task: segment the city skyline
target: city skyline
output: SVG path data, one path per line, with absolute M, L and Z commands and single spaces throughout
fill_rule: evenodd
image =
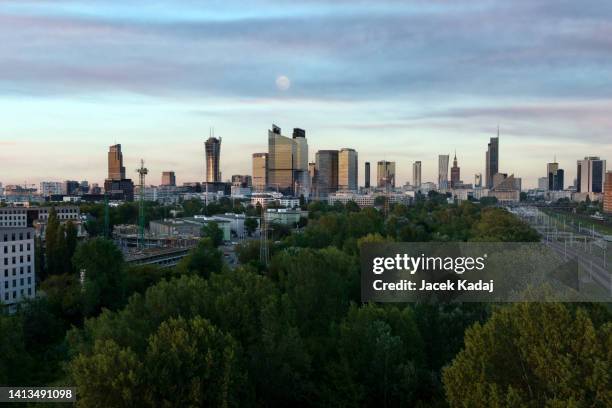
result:
M 265 131 L 271 122 L 288 129 L 297 126 L 308 131 L 310 161 L 318 150 L 352 147 L 359 153 L 360 162 L 396 161 L 398 185 L 412 179 L 412 162 L 422 161 L 422 182 L 437 180 L 436 156 L 458 149 L 464 181 L 485 170 L 483 160 L 486 144 L 501 124 L 500 171 L 522 177 L 525 187 L 535 187 L 553 153 L 564 170 L 566 187 L 576 176 L 576 161 L 586 156 L 612 157 L 611 128 L 612 91 L 610 42 L 612 6 L 604 1 L 582 4 L 541 1 L 496 2 L 483 0 L 467 2 L 399 4 L 395 2 L 305 2 L 299 5 L 256 0 L 251 11 L 232 1 L 213 4 L 205 10 L 191 2 L 162 2 L 153 10 L 139 2 L 123 3 L 68 1 L 49 2 L 6 1 L 0 10 L 0 56 L 4 60 L 0 70 L 0 160 L 3 184 L 38 183 L 45 180 L 85 179 L 102 185 L 106 165 L 103 151 L 113 144 L 122 143 L 127 176 L 133 178 L 142 157 L 153 175 L 173 168 L 180 182 L 205 180 L 201 147 L 211 126 L 223 137 L 222 178 L 251 172 L 250 154 L 266 150 Z M 364 171 L 359 171 L 359 185 L 363 184 Z

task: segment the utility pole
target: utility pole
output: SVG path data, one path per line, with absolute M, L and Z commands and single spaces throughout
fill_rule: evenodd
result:
M 144 201 L 145 193 L 145 178 L 148 173 L 148 169 L 144 167 L 144 160 L 141 159 L 141 166 L 136 171 L 139 175 L 139 184 L 140 188 L 139 195 L 139 222 L 138 247 L 141 249 L 145 247 L 144 237 L 145 227 Z

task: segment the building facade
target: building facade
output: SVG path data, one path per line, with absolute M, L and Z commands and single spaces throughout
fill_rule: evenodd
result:
M 254 153 L 252 156 L 252 183 L 254 191 L 264 192 L 268 183 L 268 153 Z
M 271 130 L 268 131 L 268 182 L 267 187 L 285 194 L 293 194 L 294 186 L 294 169 L 293 167 L 294 157 L 297 153 L 297 147 L 292 138 L 282 136 L 279 126 L 273 125 Z
M 365 188 L 368 189 L 370 188 L 370 176 L 371 178 L 370 171 L 371 171 L 370 162 L 365 162 L 365 166 L 364 179 L 365 177 L 364 184 Z
M 396 184 L 396 173 L 395 162 L 383 161 L 379 161 L 377 164 L 377 187 L 385 189 L 394 189 Z
M 460 176 L 460 168 L 458 165 L 457 157 L 455 152 L 454 160 L 453 161 L 453 165 L 451 169 L 451 178 L 450 182 L 451 188 L 455 188 L 461 184 L 462 184 Z
M 445 190 L 449 189 L 448 174 L 449 159 L 449 155 L 439 155 L 438 172 L 438 190 Z
M 317 197 L 326 197 L 331 193 L 338 191 L 339 170 L 338 168 L 339 154 L 338 150 L 320 150 L 315 154 L 316 166 L 316 175 L 315 180 L 316 186 L 315 188 Z
M 499 172 L 499 127 L 498 130 L 497 137 L 490 138 L 490 142 L 488 144 L 488 148 L 486 154 L 486 167 L 485 178 L 486 187 L 490 189 L 493 187 L 493 176 Z
M 603 193 L 604 176 L 606 172 L 606 161 L 596 156 L 591 156 L 577 161 L 577 193 Z
M 221 138 L 211 137 L 205 141 L 205 152 L 206 174 L 206 182 L 213 183 L 221 182 L 220 160 Z
M 4 227 L 0 226 L 0 304 L 8 308 L 9 312 L 13 310 L 18 303 L 24 300 L 35 297 L 35 268 L 34 229 L 29 227 Z
M 131 179 L 127 179 L 125 170 L 121 148 L 121 144 L 115 144 L 117 145 L 110 146 L 108 154 L 108 177 L 105 181 L 104 190 L 111 200 L 116 200 L 133 201 L 134 195 L 134 185 Z
M 421 186 L 422 180 L 422 166 L 421 161 L 415 161 L 413 164 L 413 187 L 418 190 Z
M 606 174 L 604 186 L 604 194 L 603 211 L 607 213 L 612 213 L 612 171 L 608 171 Z
M 344 148 L 338 152 L 338 190 L 357 191 L 358 189 L 358 154 L 354 149 Z
M 176 179 L 175 172 L 173 171 L 164 171 L 163 173 L 162 171 L 162 176 L 161 185 L 164 186 L 176 186 Z

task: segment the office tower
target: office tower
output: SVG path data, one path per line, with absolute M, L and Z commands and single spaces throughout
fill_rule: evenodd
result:
M 67 195 L 75 195 L 78 193 L 79 189 L 79 182 L 74 180 L 66 180 L 63 182 L 62 189 L 62 194 Z
M 314 162 L 309 162 L 308 166 L 308 170 L 310 185 L 310 194 L 315 195 L 316 195 L 316 177 L 317 173 L 316 168 L 316 163 Z
M 563 169 L 559 169 L 559 166 L 555 159 L 555 161 L 547 164 L 547 168 L 548 190 L 553 191 L 558 191 L 563 190 L 564 182 L 564 173 Z
M 255 191 L 261 192 L 265 190 L 268 183 L 268 153 L 254 153 L 252 156 L 252 179 L 253 187 Z
M 308 174 L 308 145 L 305 133 L 305 130 L 298 128 L 294 128 L 293 133 L 293 140 L 295 144 L 295 154 L 293 157 L 294 181 L 295 185 L 295 195 L 303 195 L 304 197 L 308 197 L 310 189 L 310 178 Z
M 284 194 L 293 194 L 294 186 L 294 170 L 293 165 L 294 157 L 297 153 L 296 144 L 292 139 L 281 135 L 281 130 L 277 125 L 272 125 L 272 130 L 268 130 L 268 188 L 278 191 Z
M 396 171 L 395 166 L 395 162 L 383 161 L 379 161 L 377 164 L 377 188 L 386 188 L 394 189 L 396 184 L 395 183 Z
M 584 193 L 602 193 L 603 191 L 604 175 L 606 171 L 606 161 L 595 156 L 591 156 L 577 161 L 577 192 Z
M 89 193 L 90 189 L 88 181 L 84 180 L 80 182 L 79 187 L 79 193 L 81 194 L 85 194 Z
M 604 186 L 604 194 L 603 211 L 608 213 L 612 213 L 612 171 L 608 171 L 606 174 Z
M 476 173 L 475 175 L 475 179 L 474 186 L 478 188 L 482 187 L 482 174 L 480 173 Z
M 336 192 L 338 189 L 338 160 L 339 154 L 338 150 L 319 150 L 316 154 L 315 158 L 316 162 L 316 192 L 319 197 L 325 197 L 330 193 Z
M 205 151 L 206 173 L 206 182 L 211 183 L 216 183 L 221 182 L 220 161 L 221 138 L 210 136 L 208 140 L 205 141 Z
M 364 185 L 366 189 L 369 189 L 370 187 L 370 162 L 365 162 L 365 171 L 364 175 L 365 179 L 365 183 Z
M 453 166 L 451 169 L 451 188 L 456 188 L 460 183 L 461 182 L 460 177 L 460 168 L 458 165 L 457 157 L 456 156 L 456 151 L 455 153 L 453 162 Z
M 493 177 L 493 187 L 497 186 L 499 184 L 503 181 L 508 177 L 507 173 L 496 173 Z
M 485 180 L 487 188 L 493 188 L 493 179 L 494 175 L 498 173 L 499 169 L 499 126 L 497 132 L 497 137 L 490 138 L 490 142 L 488 144 L 488 149 L 486 153 L 486 170 L 485 174 L 486 180 Z
M 416 190 L 417 189 L 421 187 L 422 179 L 422 166 L 421 161 L 415 161 L 413 164 L 413 186 Z
M 39 189 L 41 196 L 46 197 L 48 197 L 52 195 L 58 195 L 62 194 L 63 184 L 60 182 L 56 182 L 44 181 L 40 183 L 40 187 Z
M 90 194 L 98 195 L 102 193 L 102 190 L 100 186 L 96 183 L 92 183 L 91 186 L 90 190 Z
M 338 188 L 341 190 L 358 191 L 358 154 L 354 149 L 346 148 L 342 148 L 338 154 Z
M 548 190 L 549 182 L 549 178 L 547 177 L 542 177 L 538 178 L 538 189 L 543 190 Z
M 173 171 L 164 171 L 163 173 L 162 171 L 162 176 L 161 185 L 164 186 L 176 186 L 176 181 L 175 172 Z
M 231 180 L 232 186 L 237 187 L 244 188 L 248 188 L 252 187 L 252 177 L 249 175 L 232 175 Z
M 125 167 L 123 165 L 123 158 L 120 144 L 115 144 L 117 145 L 110 146 L 108 154 L 108 179 L 105 180 L 104 189 L 109 198 L 115 200 L 133 201 L 134 193 L 134 186 L 131 179 L 126 179 Z
M 449 155 L 439 155 L 439 161 L 438 182 L 438 186 L 439 190 L 444 190 L 448 189 L 449 185 L 448 180 L 448 175 Z
M 117 145 L 110 146 L 108 154 L 108 180 L 121 180 L 126 178 L 125 168 L 123 165 L 123 158 L 121 148 L 121 144 L 115 144 Z

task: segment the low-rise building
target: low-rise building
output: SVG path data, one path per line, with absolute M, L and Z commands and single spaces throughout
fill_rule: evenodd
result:
M 231 241 L 231 221 L 216 218 L 203 216 L 195 216 L 193 217 L 186 217 L 180 218 L 159 220 L 151 221 L 149 225 L 150 234 L 154 237 L 201 237 L 203 227 L 212 222 L 216 222 L 223 232 L 223 237 L 224 241 Z
M 305 211 L 288 209 L 267 209 L 265 213 L 266 222 L 269 224 L 272 223 L 276 223 L 290 226 L 294 226 L 299 222 L 302 217 L 307 217 L 309 212 Z

